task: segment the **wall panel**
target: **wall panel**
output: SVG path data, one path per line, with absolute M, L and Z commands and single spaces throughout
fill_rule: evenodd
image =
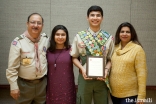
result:
M 155 65 L 156 59 L 156 47 L 155 49 L 156 43 L 156 11 L 156 1 L 154 0 L 132 0 L 131 13 L 131 21 L 135 28 L 138 34 L 139 39 L 141 43 L 142 44 L 146 54 L 147 62 L 148 74 L 147 85 L 154 85 L 156 86 L 155 76 L 156 72 L 156 63 Z

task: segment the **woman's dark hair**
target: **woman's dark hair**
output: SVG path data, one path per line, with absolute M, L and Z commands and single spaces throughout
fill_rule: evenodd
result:
M 64 45 L 66 48 L 67 49 L 71 48 L 70 47 L 69 36 L 68 31 L 66 27 L 62 25 L 56 25 L 53 29 L 51 35 L 50 41 L 50 45 L 48 49 L 50 52 L 54 52 L 56 49 L 55 35 L 57 31 L 61 29 L 62 30 L 66 33 L 66 40 L 64 44 Z
M 27 22 L 29 22 L 30 17 L 34 15 L 39 15 L 42 19 L 42 23 L 44 23 L 44 20 L 42 16 L 40 15 L 42 14 L 37 13 L 33 13 L 29 15 L 27 19 Z
M 90 7 L 87 12 L 87 17 L 89 17 L 90 12 L 95 11 L 99 11 L 101 14 L 103 18 L 103 11 L 101 7 L 96 5 L 94 5 Z
M 121 40 L 120 39 L 120 35 L 119 37 L 120 33 L 120 32 L 122 28 L 123 27 L 129 27 L 131 35 L 131 41 L 132 41 L 137 44 L 141 46 L 142 46 L 138 39 L 137 33 L 136 32 L 134 28 L 130 23 L 126 22 L 125 22 L 121 24 L 120 24 L 116 32 L 115 37 L 115 45 L 119 44 Z

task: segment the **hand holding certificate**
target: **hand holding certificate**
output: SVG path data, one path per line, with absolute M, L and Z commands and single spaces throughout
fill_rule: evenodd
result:
M 96 78 L 100 77 L 103 78 L 105 73 L 104 69 L 105 67 L 105 61 L 104 56 L 88 56 L 87 59 L 87 67 L 86 72 L 87 70 L 87 76 L 90 78 Z

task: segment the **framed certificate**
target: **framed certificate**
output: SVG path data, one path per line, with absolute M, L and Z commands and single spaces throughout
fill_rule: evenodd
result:
M 105 73 L 104 68 L 105 70 L 105 60 L 104 56 L 87 56 L 86 71 L 86 73 L 89 78 L 93 78 L 102 77 L 103 78 Z

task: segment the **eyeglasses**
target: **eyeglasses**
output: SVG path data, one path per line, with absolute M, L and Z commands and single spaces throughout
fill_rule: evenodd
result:
M 36 25 L 42 25 L 42 22 L 33 21 L 29 21 L 30 24 L 34 25 L 38 24 Z

